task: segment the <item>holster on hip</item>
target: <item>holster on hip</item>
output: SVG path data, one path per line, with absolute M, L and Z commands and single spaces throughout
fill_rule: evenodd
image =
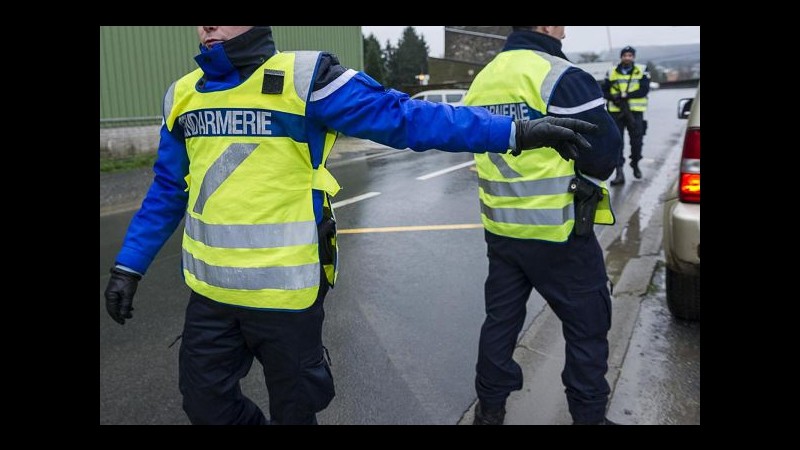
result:
M 586 236 L 593 233 L 594 219 L 598 205 L 603 196 L 601 187 L 579 176 L 577 176 L 571 180 L 568 191 L 574 194 L 575 220 L 574 232 L 578 236 Z
M 325 207 L 323 209 L 323 218 L 321 222 L 318 226 L 318 235 L 320 251 L 320 262 L 323 264 L 334 264 L 336 253 L 336 247 L 335 243 L 336 235 L 336 223 L 329 208 Z

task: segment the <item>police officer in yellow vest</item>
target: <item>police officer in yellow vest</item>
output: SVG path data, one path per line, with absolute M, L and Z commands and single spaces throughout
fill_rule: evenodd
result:
M 621 145 L 621 136 L 605 108 L 601 88 L 591 75 L 569 62 L 561 50 L 561 41 L 566 35 L 564 26 L 514 26 L 503 49 L 475 78 L 464 100 L 465 104 L 483 106 L 492 112 L 508 114 L 515 118 L 566 117 L 577 118 L 598 124 L 600 131 L 587 137 L 592 144 L 592 152 L 583 152 L 577 160 L 565 160 L 555 151 L 526 152 L 516 158 L 494 153 L 476 154 L 482 219 L 488 249 L 489 271 L 485 284 L 485 318 L 480 334 L 475 383 L 478 399 L 474 425 L 498 425 L 504 422 L 506 400 L 511 392 L 522 388 L 523 379 L 520 367 L 512 358 L 517 338 L 525 320 L 527 300 L 535 287 L 562 322 L 566 346 L 565 366 L 562 375 L 570 413 L 575 424 L 611 424 L 604 416 L 610 389 L 606 380 L 608 349 L 607 335 L 611 322 L 611 301 L 603 253 L 593 230 L 593 224 L 613 224 L 615 220 L 610 205 L 609 193 L 603 181 L 614 171 Z
M 647 108 L 650 79 L 646 69 L 634 63 L 636 51 L 632 46 L 625 46 L 620 53 L 621 60 L 618 65 L 608 71 L 602 85 L 604 96 L 608 101 L 607 107 L 617 125 L 621 135 L 624 135 L 624 131 L 627 127 L 631 150 L 630 157 L 630 163 L 635 178 L 640 179 L 642 174 L 638 164 L 642 157 L 643 136 L 646 132 L 647 123 L 644 119 L 644 113 Z M 624 171 L 625 153 L 621 152 L 615 178 L 611 182 L 611 186 L 625 183 Z
M 316 413 L 325 408 L 334 397 L 334 386 L 326 350 L 322 345 L 323 299 L 337 277 L 336 235 L 331 200 L 340 187 L 324 166 L 339 131 L 401 149 L 485 152 L 503 152 L 554 146 L 570 158 L 591 147 L 579 133 L 596 131 L 594 124 L 571 119 L 522 121 L 491 114 L 481 108 L 458 107 L 412 100 L 404 93 L 385 88 L 363 73 L 342 67 L 334 55 L 315 51 L 283 52 L 276 50 L 270 26 L 199 26 L 200 54 L 194 58 L 200 67 L 171 84 L 164 98 L 161 134 L 153 184 L 131 222 L 105 292 L 107 311 L 120 325 L 132 317 L 132 301 L 140 278 L 183 218 L 182 272 L 190 291 L 179 355 L 179 384 L 184 410 L 193 424 L 316 424 Z M 248 372 L 255 357 L 262 364 L 269 395 L 270 419 L 240 390 L 240 381 Z

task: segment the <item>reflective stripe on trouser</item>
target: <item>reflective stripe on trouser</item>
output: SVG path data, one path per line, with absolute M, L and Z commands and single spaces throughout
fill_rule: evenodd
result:
M 260 408 L 241 392 L 240 380 L 247 375 L 255 357 L 262 364 L 268 392 L 271 422 L 282 424 L 316 424 L 316 413 L 324 409 L 335 395 L 332 376 L 324 354 L 321 337 L 324 316 L 323 301 L 328 286 L 325 283 L 312 307 L 302 311 L 266 311 L 233 306 L 211 300 L 192 291 L 187 309 L 179 356 L 179 385 L 183 398 L 183 408 L 192 424 L 269 424 Z
M 475 383 L 478 398 L 485 404 L 496 405 L 503 404 L 511 392 L 522 388 L 522 370 L 512 358 L 517 339 L 525 319 L 527 301 L 533 288 L 541 294 L 561 321 L 566 345 L 566 360 L 562 375 L 570 412 L 575 422 L 596 422 L 604 417 L 610 389 L 605 377 L 607 371 L 608 347 L 607 335 L 611 322 L 611 306 L 602 251 L 594 235 L 578 237 L 572 233 L 566 243 L 557 243 L 528 239 L 516 239 L 496 235 L 486 231 L 485 235 L 489 259 L 489 272 L 485 285 L 486 318 L 481 329 Z

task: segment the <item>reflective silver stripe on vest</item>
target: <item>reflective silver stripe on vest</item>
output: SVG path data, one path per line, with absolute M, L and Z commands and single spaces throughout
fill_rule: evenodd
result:
M 502 175 L 506 178 L 516 178 L 523 176 L 510 167 L 505 160 L 500 154 L 491 152 L 486 152 L 491 162 L 495 165 Z
M 184 249 L 183 254 L 183 267 L 199 280 L 213 286 L 228 289 L 256 290 L 267 289 L 294 290 L 319 286 L 320 280 L 320 265 L 316 263 L 298 266 L 282 267 L 249 268 L 216 266 L 208 264 L 196 258 Z
M 596 99 L 577 106 L 568 108 L 551 105 L 548 108 L 548 112 L 557 114 L 566 115 L 574 115 L 586 111 L 590 110 L 599 106 L 604 105 L 606 100 L 602 96 Z
M 594 177 L 583 173 L 579 174 L 584 178 L 596 185 L 600 187 L 603 181 L 603 180 Z
M 538 51 L 533 52 L 549 62 L 551 65 L 551 69 L 548 73 L 543 81 L 541 88 L 540 93 L 545 105 L 549 105 L 549 101 L 556 84 L 562 75 L 569 67 L 573 67 L 575 65 L 568 61 L 546 53 Z
M 330 95 L 347 83 L 351 78 L 357 74 L 357 72 L 351 69 L 347 69 L 346 71 L 323 88 L 317 91 L 312 92 L 310 99 L 310 101 L 317 101 L 322 99 Z
M 303 102 L 307 102 L 312 79 L 318 58 L 321 52 L 315 51 L 298 51 L 296 52 L 286 52 L 295 54 L 294 71 L 294 81 L 295 89 L 297 94 Z
M 230 145 L 208 169 L 203 180 L 198 197 L 193 208 L 193 212 L 201 214 L 208 199 L 230 175 L 254 150 L 259 144 L 253 144 L 235 143 Z
M 316 244 L 318 240 L 317 226 L 315 221 L 272 224 L 254 224 L 246 225 L 240 224 L 230 225 L 208 224 L 187 214 L 185 220 L 185 233 L 195 241 L 199 241 L 208 246 L 222 248 L 273 248 L 297 245 Z
M 506 208 L 492 208 L 481 202 L 481 211 L 490 219 L 496 222 L 521 224 L 530 225 L 562 225 L 567 221 L 574 218 L 574 207 L 572 203 L 569 204 L 560 209 L 528 209 Z
M 174 93 L 175 87 L 177 82 L 173 82 L 168 89 L 165 95 L 163 103 L 163 116 L 165 119 L 170 116 L 173 105 L 174 97 Z
M 570 181 L 575 177 L 571 176 L 564 176 L 552 178 L 532 180 L 519 182 L 513 182 L 491 181 L 479 178 L 479 186 L 483 189 L 485 193 L 495 196 L 508 197 L 527 197 L 541 195 L 567 194 Z

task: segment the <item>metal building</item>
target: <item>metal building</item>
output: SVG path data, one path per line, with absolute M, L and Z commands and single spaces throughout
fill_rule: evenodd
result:
M 102 26 L 100 30 L 100 127 L 141 125 L 158 123 L 161 119 L 161 106 L 164 93 L 172 82 L 197 67 L 193 59 L 198 52 L 198 38 L 195 26 Z M 360 26 L 273 26 L 273 34 L 278 50 L 324 50 L 336 54 L 343 65 L 356 70 L 363 70 L 363 39 Z

